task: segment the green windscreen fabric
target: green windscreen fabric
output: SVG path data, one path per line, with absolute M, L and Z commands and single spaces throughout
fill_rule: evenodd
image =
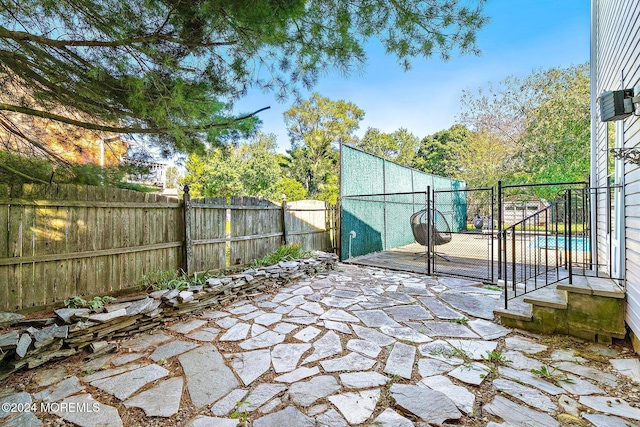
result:
M 439 205 L 436 198 L 435 208 L 442 211 L 453 232 L 466 229 L 466 196 L 464 192 L 454 192 L 465 188 L 465 182 L 433 175 L 402 166 L 347 145 L 343 145 L 341 160 L 341 196 L 342 216 L 341 229 L 342 259 L 388 249 L 412 243 L 414 239 L 410 224 L 410 218 L 412 214 L 426 208 L 428 188 L 452 192 L 452 197 L 456 198 L 456 204 L 453 208 L 451 203 Z M 356 233 L 356 238 L 349 237 L 352 231 Z

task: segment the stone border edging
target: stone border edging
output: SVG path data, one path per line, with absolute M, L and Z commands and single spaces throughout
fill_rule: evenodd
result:
M 94 356 L 107 353 L 115 349 L 115 345 L 109 344 L 107 340 L 130 335 L 154 328 L 166 322 L 170 322 L 189 313 L 218 305 L 223 305 L 239 297 L 249 296 L 253 293 L 262 291 L 268 287 L 280 287 L 292 281 L 334 268 L 338 260 L 337 255 L 314 250 L 312 258 L 286 261 L 270 266 L 249 269 L 237 274 L 208 279 L 204 286 L 196 286 L 183 291 L 173 290 L 154 291 L 147 295 L 119 298 L 115 303 L 104 306 L 101 313 L 93 313 L 88 309 L 76 309 L 64 308 L 55 310 L 55 317 L 43 319 L 21 320 L 22 316 L 10 316 L 9 324 L 20 325 L 6 334 L 0 335 L 0 381 L 21 369 L 32 369 L 52 360 L 71 356 L 91 346 Z

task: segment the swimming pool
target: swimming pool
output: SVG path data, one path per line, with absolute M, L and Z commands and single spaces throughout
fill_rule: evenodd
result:
M 530 240 L 529 245 L 530 248 L 552 249 L 565 249 L 565 237 L 561 236 L 538 236 Z M 571 237 L 570 240 L 571 250 L 576 251 L 589 252 L 591 249 L 589 238 L 581 237 Z

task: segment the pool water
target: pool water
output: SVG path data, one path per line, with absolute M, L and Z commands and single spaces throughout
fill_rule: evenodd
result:
M 565 237 L 559 236 L 538 236 L 529 242 L 529 247 L 533 248 L 550 249 L 565 249 Z M 589 252 L 591 249 L 589 238 L 581 237 L 571 237 L 570 239 L 571 251 L 578 251 Z

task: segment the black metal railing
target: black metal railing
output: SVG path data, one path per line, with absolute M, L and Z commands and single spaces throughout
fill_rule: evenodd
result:
M 570 188 L 560 191 L 557 199 L 548 206 L 500 231 L 500 249 L 501 253 L 499 270 L 505 282 L 505 309 L 508 305 L 508 301 L 516 297 L 550 285 L 566 278 L 572 283 L 574 273 L 584 275 L 593 270 L 592 260 L 590 223 L 591 219 L 590 202 L 591 188 Z

